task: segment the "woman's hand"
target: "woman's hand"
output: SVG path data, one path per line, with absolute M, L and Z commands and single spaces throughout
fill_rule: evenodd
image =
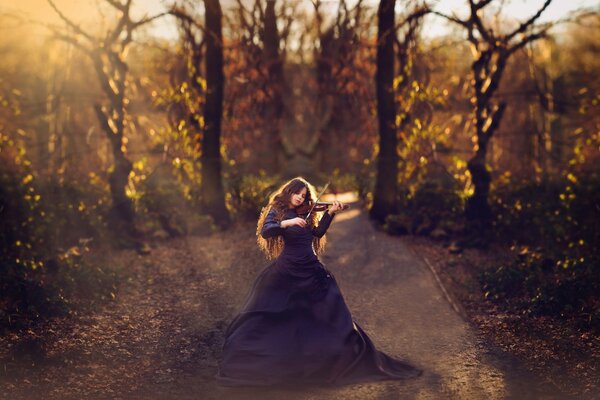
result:
M 294 218 L 281 221 L 281 228 L 285 228 L 296 225 L 302 227 L 306 227 L 307 223 L 303 218 L 299 217 Z
M 332 215 L 334 214 L 339 210 L 343 209 L 343 205 L 341 202 L 337 201 L 333 201 L 333 204 L 330 206 L 329 211 Z

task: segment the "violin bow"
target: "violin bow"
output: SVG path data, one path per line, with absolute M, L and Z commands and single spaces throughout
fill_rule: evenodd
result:
M 324 193 L 328 186 L 329 186 L 330 182 L 327 182 L 327 183 L 319 194 L 316 199 L 313 203 L 313 205 L 310 209 L 306 217 L 305 216 L 305 221 L 307 221 L 317 203 L 322 194 Z

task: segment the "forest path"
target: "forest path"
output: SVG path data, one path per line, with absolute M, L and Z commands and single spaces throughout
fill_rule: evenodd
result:
M 451 307 L 426 264 L 398 238 L 376 231 L 369 222 L 365 212 L 356 206 L 336 217 L 328 233 L 328 245 L 321 260 L 335 276 L 354 319 L 372 339 L 376 347 L 392 356 L 403 358 L 424 370 L 424 374 L 415 379 L 356 384 L 334 389 L 318 388 L 292 389 L 220 387 L 214 380 L 225 328 L 239 309 L 255 277 L 267 263 L 255 245 L 254 225 L 245 224 L 231 230 L 204 237 L 188 237 L 157 244 L 149 256 L 139 256 L 132 252 L 115 254 L 115 262 L 126 264 L 130 274 L 111 305 L 95 313 L 70 322 L 62 321 L 51 327 L 41 347 L 43 355 L 32 358 L 30 354 L 9 363 L 7 373 L 0 381 L 0 398 L 92 399 L 335 399 L 566 399 L 552 385 L 534 378 L 512 358 L 493 349 Z

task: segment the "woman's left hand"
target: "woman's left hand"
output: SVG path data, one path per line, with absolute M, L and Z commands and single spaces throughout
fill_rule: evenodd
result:
M 330 206 L 329 211 L 331 214 L 335 214 L 337 211 L 342 209 L 343 208 L 343 204 L 341 202 L 337 201 L 333 201 L 333 204 Z

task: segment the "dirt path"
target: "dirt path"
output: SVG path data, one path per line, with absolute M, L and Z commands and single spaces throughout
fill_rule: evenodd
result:
M 451 307 L 427 266 L 399 239 L 373 230 L 364 212 L 356 208 L 337 216 L 328 234 L 329 244 L 321 261 L 334 273 L 354 318 L 370 336 L 378 348 L 393 356 L 405 358 L 425 370 L 424 375 L 412 380 L 353 385 L 336 389 L 287 390 L 219 387 L 213 381 L 225 328 L 240 306 L 255 277 L 266 263 L 254 243 L 254 225 L 247 224 L 225 233 L 173 240 L 156 245 L 149 257 L 127 252 L 116 255 L 115 262 L 125 264 L 130 272 L 114 303 L 95 314 L 77 320 L 57 320 L 37 337 L 31 333 L 34 346 L 24 346 L 8 337 L 0 342 L 4 371 L 0 370 L 0 398 L 13 399 L 45 398 L 56 399 L 334 399 L 566 399 L 552 385 L 530 375 L 513 358 L 492 349 Z

